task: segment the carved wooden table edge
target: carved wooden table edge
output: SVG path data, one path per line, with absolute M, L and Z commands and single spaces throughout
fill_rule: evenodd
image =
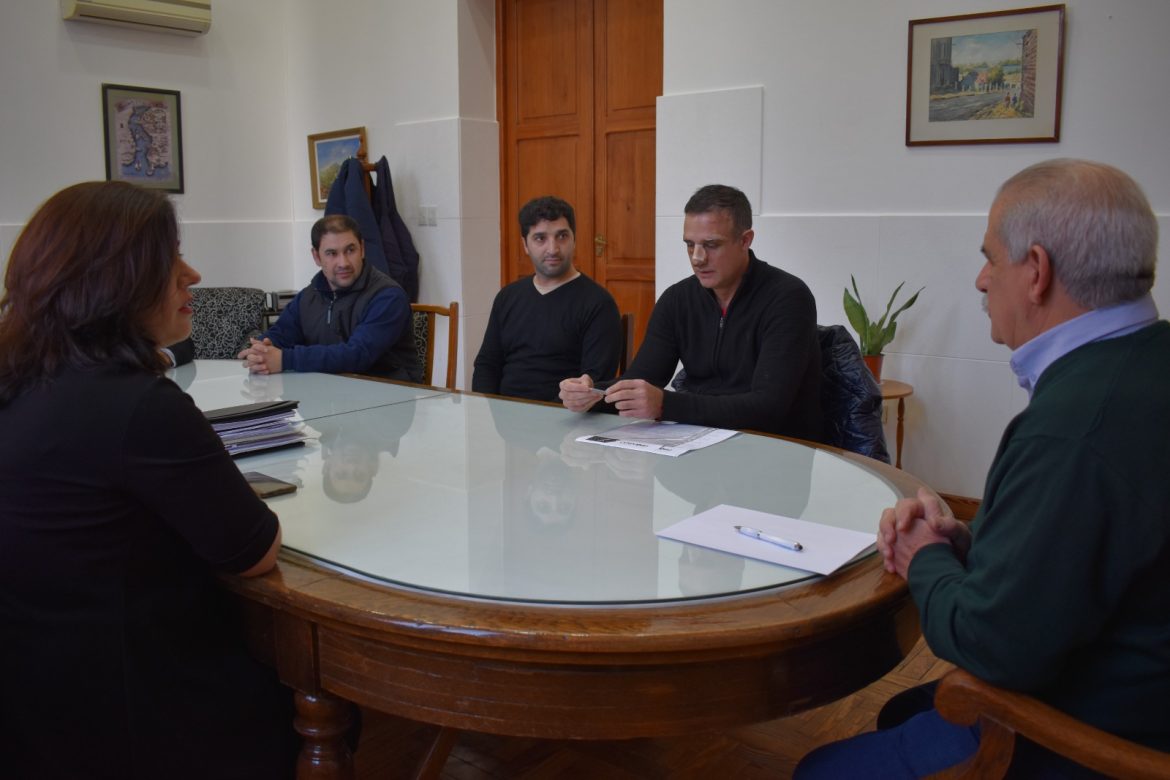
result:
M 641 608 L 551 608 L 469 601 L 463 607 L 481 618 L 454 628 L 418 618 L 428 603 L 449 609 L 451 600 L 355 581 L 285 555 L 277 571 L 261 579 L 229 581 L 229 588 L 242 597 L 251 648 L 295 691 L 297 732 L 304 738 L 298 777 L 352 777 L 352 757 L 345 742 L 354 704 L 440 726 L 526 737 L 604 739 L 674 735 L 729 727 L 789 715 L 840 698 L 880 678 L 903 659 L 918 638 L 917 616 L 903 582 L 883 572 L 875 555 L 825 580 L 707 603 L 708 611 L 689 604 Z M 345 589 L 381 591 L 381 598 L 407 608 L 408 617 L 395 616 L 387 603 L 377 615 L 288 587 L 287 578 L 302 582 L 308 591 L 331 580 Z M 846 607 L 830 610 L 831 594 L 855 602 Z M 689 639 L 681 627 L 691 623 Z
M 904 658 L 919 636 L 917 616 L 904 581 L 884 571 L 876 554 L 856 562 L 830 576 L 763 591 L 715 599 L 632 606 L 556 605 L 495 601 L 430 593 L 357 579 L 285 550 L 275 571 L 257 579 L 222 578 L 227 589 L 238 595 L 250 648 L 296 691 L 296 728 L 304 739 L 297 777 L 352 777 L 352 757 L 345 742 L 353 704 L 439 726 L 525 737 L 595 739 L 664 736 L 719 729 L 789 715 L 845 696 L 880 678 Z M 922 482 L 888 465 L 840 451 L 842 457 L 862 460 L 904 495 L 913 495 Z

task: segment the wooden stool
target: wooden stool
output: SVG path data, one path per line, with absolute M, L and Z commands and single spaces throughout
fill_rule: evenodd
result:
M 879 382 L 883 401 L 898 400 L 897 413 L 896 436 L 896 458 L 895 467 L 902 469 L 902 451 L 904 435 L 904 420 L 905 398 L 913 394 L 914 390 L 912 385 L 900 381 L 889 379 L 885 379 Z

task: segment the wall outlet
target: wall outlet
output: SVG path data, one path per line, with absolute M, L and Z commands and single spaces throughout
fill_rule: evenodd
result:
M 418 223 L 421 226 L 437 226 L 437 206 L 431 205 L 420 205 Z

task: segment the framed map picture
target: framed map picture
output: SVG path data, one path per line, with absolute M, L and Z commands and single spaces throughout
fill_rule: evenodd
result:
M 1060 141 L 1065 5 L 1047 6 L 909 21 L 909 38 L 906 135 L 907 146 L 927 145 L 1050 142 Z
M 349 158 L 358 156 L 359 150 L 364 151 L 366 144 L 366 127 L 360 127 L 308 135 L 308 146 L 313 208 L 324 209 L 331 188 L 344 161 Z
M 180 96 L 179 91 L 111 84 L 102 84 L 106 179 L 124 181 L 173 193 L 184 193 L 182 154 Z

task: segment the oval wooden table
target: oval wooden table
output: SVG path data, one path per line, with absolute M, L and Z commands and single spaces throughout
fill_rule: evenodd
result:
M 352 777 L 352 761 L 343 738 L 352 720 L 346 701 L 387 713 L 456 729 L 541 738 L 608 739 L 676 735 L 774 719 L 834 701 L 872 683 L 895 667 L 919 638 L 917 614 L 901 581 L 885 573 L 874 556 L 820 581 L 747 596 L 638 610 L 488 604 L 366 583 L 285 554 L 276 572 L 255 580 L 232 580 L 229 586 L 242 600 L 251 647 L 296 693 L 297 729 L 304 739 L 297 778 Z
M 305 739 L 297 777 L 351 777 L 353 764 L 344 739 L 353 704 L 439 726 L 529 737 L 607 739 L 685 734 L 782 717 L 843 697 L 881 677 L 902 660 L 919 636 L 917 616 L 903 581 L 884 572 L 874 553 L 823 577 L 662 539 L 654 532 L 714 504 L 727 503 L 858 529 L 875 529 L 880 509 L 922 485 L 903 471 L 854 455 L 771 437 L 744 435 L 677 459 L 578 443 L 578 435 L 605 431 L 625 421 L 606 415 L 571 415 L 562 409 L 454 393 L 439 396 L 383 399 L 384 405 L 308 420 L 321 431 L 321 445 L 242 461 L 241 467 L 302 483 L 298 494 L 269 501 L 282 520 L 286 547 L 274 572 L 256 579 L 224 578 L 239 602 L 251 648 L 296 692 L 297 729 Z M 350 503 L 326 500 L 324 486 L 347 432 L 330 433 L 329 425 L 345 423 L 383 443 L 366 497 Z M 291 376 L 285 379 L 286 397 L 296 397 Z

